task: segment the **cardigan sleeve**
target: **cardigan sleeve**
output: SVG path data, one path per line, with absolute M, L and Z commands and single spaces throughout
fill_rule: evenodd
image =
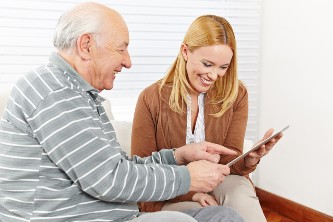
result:
M 231 108 L 232 109 L 232 117 L 228 127 L 227 134 L 224 141 L 223 146 L 227 147 L 235 151 L 239 154 L 243 153 L 243 148 L 246 129 L 248 117 L 248 93 L 246 88 L 241 82 L 240 84 L 238 94 L 238 96 L 234 104 Z M 255 166 L 249 168 L 245 165 L 244 161 L 239 161 L 231 167 L 231 174 L 245 175 L 253 171 L 257 167 Z M 229 156 L 223 156 L 220 161 L 221 163 L 226 164 L 236 157 L 228 155 Z
M 156 120 L 150 108 L 152 106 L 158 106 L 158 102 L 154 101 L 148 101 L 147 94 L 149 90 L 145 90 L 139 95 L 135 110 L 132 128 L 131 149 L 131 154 L 141 156 L 141 157 L 150 156 L 152 152 L 158 151 L 157 148 L 155 128 Z
M 158 117 L 160 114 L 160 102 L 158 89 L 158 85 L 156 83 L 152 86 L 147 88 L 139 95 L 135 110 L 133 122 L 132 132 L 132 136 L 131 151 L 132 155 L 137 155 L 142 157 L 149 156 L 154 152 L 157 152 L 164 147 L 158 147 L 158 139 L 156 135 L 156 130 L 158 123 Z M 166 202 L 167 201 L 160 201 L 156 202 L 143 202 L 139 204 L 141 211 L 149 212 L 160 211 Z M 189 192 L 188 194 L 182 195 L 168 201 L 173 202 L 192 201 L 192 198 L 195 192 Z

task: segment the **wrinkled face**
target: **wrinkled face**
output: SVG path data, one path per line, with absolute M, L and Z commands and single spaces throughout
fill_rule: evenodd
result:
M 91 70 L 93 76 L 91 80 L 93 87 L 99 90 L 107 89 L 108 90 L 113 88 L 113 83 L 115 78 L 115 74 L 121 71 L 123 67 L 127 68 L 131 68 L 131 62 L 128 50 L 129 39 L 129 35 L 127 27 L 124 23 L 120 23 L 117 27 L 113 27 L 114 31 L 109 31 L 103 34 L 101 38 L 101 42 L 100 46 L 96 46 L 95 51 L 92 55 Z
M 198 94 L 202 92 L 206 92 L 213 84 L 217 79 L 224 76 L 227 70 L 233 56 L 233 51 L 229 46 L 220 44 L 218 45 L 209 46 L 201 47 L 196 49 L 192 52 L 189 51 L 187 45 L 183 44 L 182 49 L 182 53 L 185 60 L 187 60 L 186 66 L 187 74 L 188 79 L 190 84 L 196 92 L 193 93 Z

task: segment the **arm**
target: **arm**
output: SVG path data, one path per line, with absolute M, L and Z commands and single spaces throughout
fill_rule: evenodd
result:
M 243 153 L 243 148 L 246 129 L 248 117 L 248 94 L 247 90 L 241 82 L 240 84 L 238 96 L 232 108 L 232 116 L 224 143 L 223 145 L 235 151 L 239 154 Z M 244 175 L 253 171 L 256 166 L 251 166 L 246 165 L 244 161 L 239 161 L 231 167 L 231 173 L 233 174 Z M 228 155 L 221 158 L 220 163 L 226 164 L 236 157 Z
M 158 151 L 161 147 L 157 146 L 158 143 L 156 135 L 156 128 L 159 127 L 158 122 L 158 116 L 160 116 L 160 110 L 159 98 L 151 98 L 155 96 L 158 97 L 159 95 L 157 91 L 152 92 L 151 88 L 148 88 L 141 93 L 138 99 L 135 111 L 132 132 L 132 154 L 137 155 L 143 156 L 147 156 L 154 152 Z M 161 201 L 159 202 L 153 202 L 141 203 L 142 211 L 160 211 L 166 201 Z M 175 154 L 177 159 L 178 164 L 184 164 L 189 163 L 181 157 L 185 157 L 187 152 L 184 146 L 176 150 Z M 188 201 L 192 201 L 192 196 L 197 192 L 189 192 L 188 194 L 177 197 L 169 201 L 175 202 Z M 217 162 L 219 158 L 219 155 L 213 151 L 212 145 L 208 145 L 206 150 L 202 149 L 202 155 L 206 152 L 216 154 L 211 156 L 213 158 L 206 158 L 213 162 Z M 192 144 L 190 151 L 199 148 L 200 144 Z M 194 161 L 193 155 L 191 156 L 187 156 L 186 160 Z M 197 160 L 204 158 L 199 155 Z M 223 151 L 227 152 L 230 150 L 225 150 Z M 208 143 L 202 143 L 207 145 Z M 198 171 L 197 169 L 192 171 Z
M 140 156 L 148 156 L 153 154 L 159 151 L 159 153 L 164 152 L 171 152 L 171 150 L 163 150 L 157 146 L 158 143 L 156 135 L 156 128 L 159 127 L 156 120 L 159 113 L 159 104 L 156 100 L 148 98 L 147 97 L 144 90 L 144 92 L 140 94 L 135 111 L 133 124 L 132 131 L 132 144 L 131 146 L 133 157 Z M 194 144 L 176 149 L 175 155 L 177 160 L 178 165 L 185 165 L 191 162 L 199 160 L 207 160 L 211 162 L 217 163 L 219 159 L 221 153 L 228 154 L 236 154 L 236 153 L 219 145 L 207 142 L 201 142 L 203 143 Z M 165 159 L 163 163 L 176 164 L 174 161 Z M 155 93 L 149 93 L 157 96 L 159 95 Z
M 155 130 L 157 126 L 156 119 L 157 117 L 153 115 L 152 111 L 150 109 L 151 107 L 156 109 L 159 107 L 159 103 L 154 103 L 150 105 L 151 101 L 147 101 L 148 99 L 146 94 L 147 88 L 139 95 L 136 106 L 134 116 L 132 128 L 131 154 L 140 156 L 145 157 L 151 155 L 151 153 L 157 151 L 156 132 Z M 166 202 L 167 201 L 160 201 L 156 202 L 141 202 L 140 205 L 142 211 L 149 212 L 160 211 Z M 182 197 L 182 196 L 175 198 L 178 199 Z M 187 197 L 187 199 L 191 199 L 191 197 Z M 154 95 L 159 96 L 159 93 Z
M 122 155 L 115 137 L 114 131 L 110 123 L 103 121 L 83 97 L 69 89 L 51 93 L 47 97 L 40 101 L 34 113 L 28 119 L 30 125 L 36 138 L 38 139 L 49 158 L 83 191 L 96 198 L 106 201 L 123 201 L 128 202 L 164 200 L 188 192 L 190 187 L 190 175 L 188 169 L 183 166 L 175 167 L 167 165 L 163 165 L 149 164 L 150 165 L 137 164 L 133 161 Z M 156 156 L 145 159 L 135 158 L 136 162 L 141 163 L 145 161 L 154 162 L 152 159 L 164 161 L 174 161 L 173 157 L 171 152 L 161 152 L 163 155 L 153 154 Z
M 151 110 L 150 111 L 150 107 L 155 108 L 159 106 L 158 100 L 154 101 L 147 101 L 148 99 L 146 95 L 146 91 L 143 91 L 139 96 L 137 102 L 134 114 L 132 129 L 131 148 L 131 155 L 137 155 L 143 157 L 150 156 L 152 152 L 158 151 L 157 147 L 156 134 L 155 128 L 157 127 L 157 122 L 156 124 L 157 118 Z M 159 96 L 158 94 L 155 96 Z
M 151 153 L 157 151 L 157 145 L 156 130 L 157 126 L 156 117 L 156 113 L 154 116 L 152 109 L 158 110 L 160 105 L 158 102 L 153 102 L 152 99 L 147 98 L 147 94 L 152 95 L 159 96 L 159 94 L 146 93 L 147 89 L 140 94 L 137 102 L 134 115 L 132 133 L 132 142 L 131 147 L 132 155 L 138 155 L 143 157 L 151 155 Z M 166 202 L 167 201 L 161 201 L 157 202 L 144 202 L 140 203 L 142 210 L 147 212 L 160 211 Z M 171 200 L 172 202 L 191 201 L 193 195 L 196 193 L 192 191 L 185 195 L 179 196 Z M 159 101 L 158 99 L 155 101 Z

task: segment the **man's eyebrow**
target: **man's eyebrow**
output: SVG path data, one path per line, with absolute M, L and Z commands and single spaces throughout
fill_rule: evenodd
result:
M 129 44 L 128 42 L 124 42 L 120 44 L 116 47 L 118 48 L 122 48 L 126 47 L 127 48 Z

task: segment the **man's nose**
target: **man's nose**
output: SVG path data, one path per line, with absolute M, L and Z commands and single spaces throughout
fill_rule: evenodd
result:
M 130 52 L 127 52 L 124 58 L 123 62 L 123 66 L 128 69 L 131 68 L 132 65 L 131 60 L 129 53 Z

